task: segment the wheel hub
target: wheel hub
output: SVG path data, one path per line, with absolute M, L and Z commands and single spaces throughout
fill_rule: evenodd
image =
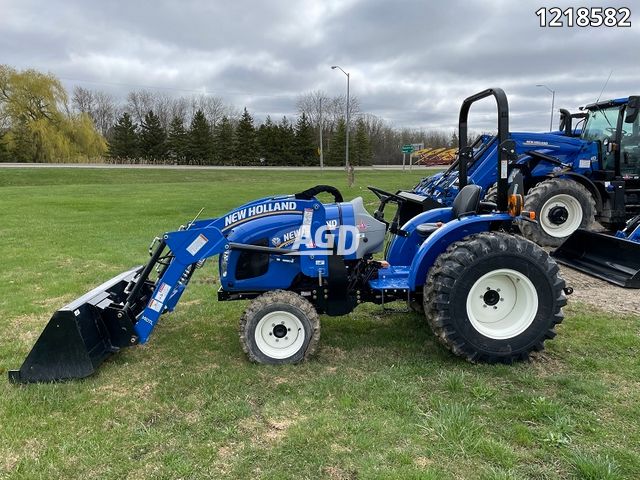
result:
M 495 306 L 500 300 L 500 294 L 496 290 L 490 289 L 483 296 L 483 300 L 487 306 Z
M 567 209 L 563 206 L 554 206 L 549 210 L 548 218 L 551 223 L 555 225 L 560 225 L 564 224 L 567 220 L 569 216 Z
M 273 335 L 278 338 L 282 338 L 286 336 L 288 330 L 285 326 L 281 324 L 277 324 L 273 329 Z
M 583 208 L 577 198 L 567 194 L 557 194 L 545 202 L 540 211 L 540 225 L 545 233 L 550 236 L 556 238 L 565 238 L 575 231 L 582 224 L 583 216 Z

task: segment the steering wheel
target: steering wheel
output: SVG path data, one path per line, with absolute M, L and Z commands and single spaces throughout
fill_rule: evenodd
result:
M 617 129 L 612 127 L 609 127 L 605 129 L 606 131 L 611 133 L 613 137 L 614 136 L 615 136 L 617 132 Z M 628 132 L 624 130 L 622 130 L 621 133 L 626 136 L 628 135 Z
M 301 192 L 295 194 L 295 198 L 299 199 L 310 200 L 318 194 L 321 193 L 328 193 L 333 196 L 336 203 L 339 203 L 344 201 L 343 197 L 340 191 L 336 188 L 332 186 L 328 185 L 317 185 L 313 187 Z
M 393 199 L 397 202 L 402 202 L 405 200 L 396 194 L 394 194 L 372 186 L 366 187 L 375 194 L 381 201 L 385 201 L 389 199 Z

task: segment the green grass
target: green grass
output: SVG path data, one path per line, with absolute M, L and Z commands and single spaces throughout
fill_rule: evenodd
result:
M 339 318 L 323 317 L 321 347 L 311 361 L 299 366 L 271 367 L 248 364 L 238 343 L 237 326 L 245 302 L 217 303 L 214 261 L 196 275 L 175 312 L 163 317 L 148 344 L 123 351 L 104 364 L 96 376 L 79 382 L 19 387 L 6 384 L 6 370 L 18 367 L 54 310 L 120 271 L 145 261 L 147 244 L 155 235 L 179 226 L 205 206 L 205 215 L 216 216 L 245 201 L 269 194 L 295 192 L 318 183 L 335 184 L 350 198 L 363 193 L 370 208 L 376 203 L 364 188 L 368 183 L 389 189 L 413 186 L 420 172 L 358 172 L 356 188 L 346 189 L 343 173 L 225 171 L 26 169 L 0 171 L 0 247 L 0 375 L 0 478 L 326 478 L 637 479 L 640 471 L 640 360 L 640 317 L 613 317 L 581 305 L 569 305 L 566 320 L 544 355 L 532 363 L 509 366 L 471 365 L 451 355 L 437 343 L 420 315 L 384 312 L 376 306 L 362 306 L 355 313 Z

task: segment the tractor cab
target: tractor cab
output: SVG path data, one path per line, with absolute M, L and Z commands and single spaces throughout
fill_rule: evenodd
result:
M 603 208 L 595 219 L 608 226 L 620 228 L 627 219 L 640 213 L 640 133 L 639 122 L 640 96 L 627 97 L 588 105 L 582 109 L 587 112 L 587 118 L 580 137 L 586 144 L 597 142 L 598 162 L 590 178 L 598 188 Z
M 600 170 L 613 172 L 616 177 L 635 177 L 640 176 L 640 132 L 638 124 L 638 110 L 640 103 L 640 97 L 633 96 L 628 99 L 624 98 L 588 105 L 584 108 L 588 113 L 584 128 L 581 133 L 581 138 L 588 142 L 599 142 L 599 162 Z

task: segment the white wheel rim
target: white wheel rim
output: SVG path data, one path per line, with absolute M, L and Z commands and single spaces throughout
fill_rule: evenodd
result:
M 563 238 L 568 236 L 581 226 L 583 218 L 583 210 L 581 204 L 575 197 L 565 194 L 560 194 L 552 197 L 544 204 L 540 212 L 539 221 L 544 231 L 549 235 L 556 238 Z M 549 215 L 559 210 L 566 216 L 566 220 L 559 223 L 557 219 L 554 223 Z
M 478 332 L 487 337 L 500 340 L 513 338 L 525 331 L 532 323 L 537 313 L 538 307 L 538 297 L 537 292 L 532 282 L 520 272 L 510 269 L 498 269 L 485 274 L 474 283 L 468 295 L 466 304 L 467 314 L 472 325 Z
M 257 324 L 254 334 L 255 341 L 258 348 L 262 353 L 271 358 L 276 359 L 282 359 L 289 358 L 300 350 L 304 344 L 305 336 L 304 326 L 300 320 L 292 313 L 285 311 L 273 311 L 265 315 Z

